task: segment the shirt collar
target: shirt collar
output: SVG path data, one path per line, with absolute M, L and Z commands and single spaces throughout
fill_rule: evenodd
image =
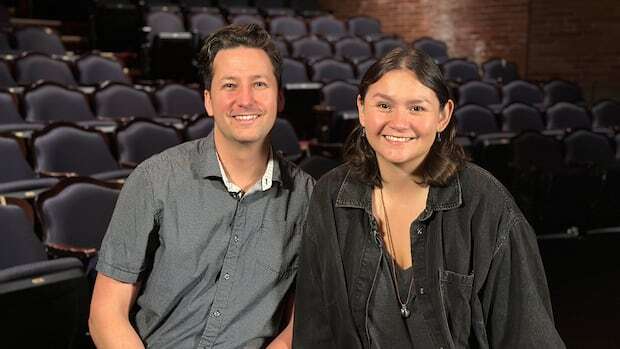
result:
M 226 184 L 227 178 L 221 166 L 216 150 L 213 131 L 207 137 L 200 139 L 197 143 L 197 147 L 196 158 L 192 161 L 192 165 L 197 176 L 201 178 L 214 178 L 221 179 Z M 265 173 L 258 184 L 262 190 L 268 190 L 274 182 L 283 183 L 280 166 L 276 166 L 276 162 L 282 161 L 279 157 L 274 155 L 273 149 L 270 149 L 270 156 Z
M 248 194 L 257 191 L 266 191 L 272 187 L 272 183 L 274 168 L 274 160 L 272 152 L 270 148 L 269 157 L 266 169 L 263 175 L 260 180 L 255 183 L 245 194 Z M 223 182 L 229 192 L 238 193 L 244 190 L 231 181 L 228 178 L 219 157 L 216 152 L 216 155 L 219 168 Z
M 341 186 L 337 195 L 336 202 L 336 207 L 346 207 L 364 209 L 368 214 L 372 215 L 372 204 L 371 200 L 372 186 L 370 183 L 363 182 L 349 169 Z M 462 196 L 461 187 L 458 172 L 449 182 L 445 187 L 431 186 L 429 192 L 426 207 L 420 219 L 424 220 L 431 216 L 433 211 L 439 211 L 452 209 L 458 207 L 462 204 Z

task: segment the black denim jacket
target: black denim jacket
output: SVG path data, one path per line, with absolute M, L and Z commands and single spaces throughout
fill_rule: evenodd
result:
M 425 210 L 411 228 L 416 300 L 436 348 L 565 348 L 564 344 L 555 329 L 546 280 L 534 232 L 504 187 L 485 170 L 468 163 L 446 187 L 431 187 Z M 315 187 L 307 217 L 300 255 L 301 259 L 297 279 L 293 348 L 367 348 L 369 344 L 366 334 L 367 303 L 374 281 L 376 267 L 379 262 L 381 238 L 376 234 L 377 226 L 371 210 L 371 186 L 352 175 L 346 166 L 341 166 L 323 177 Z

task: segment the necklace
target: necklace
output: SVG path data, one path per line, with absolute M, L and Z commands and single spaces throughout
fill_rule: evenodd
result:
M 398 279 L 397 278 L 395 262 L 396 255 L 393 241 L 388 217 L 384 199 L 383 191 L 381 186 L 380 193 L 381 201 L 385 223 L 388 240 L 391 249 L 392 255 L 391 259 L 392 273 L 395 288 L 398 301 L 401 306 L 400 310 L 402 318 L 408 318 L 411 313 L 408 307 L 409 302 L 411 297 L 411 293 L 413 282 L 413 270 L 412 272 L 408 289 L 406 300 L 403 302 L 400 295 Z

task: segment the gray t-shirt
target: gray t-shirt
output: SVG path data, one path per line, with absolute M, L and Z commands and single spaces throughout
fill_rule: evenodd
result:
M 277 154 L 274 155 L 273 182 L 269 189 L 252 192 L 239 199 L 230 194 L 223 183 L 212 135 L 208 137 L 174 147 L 143 162 L 127 180 L 121 193 L 100 251 L 97 270 L 114 279 L 129 283 L 142 282 L 142 290 L 137 300 L 136 329 L 149 348 L 260 348 L 279 332 L 282 320 L 282 300 L 293 285 L 296 273 L 303 221 L 314 183 L 313 179 Z

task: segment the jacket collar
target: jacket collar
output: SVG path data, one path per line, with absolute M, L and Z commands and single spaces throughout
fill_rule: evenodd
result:
M 194 170 L 198 177 L 203 178 L 219 179 L 223 181 L 222 173 L 221 173 L 214 140 L 213 131 L 208 136 L 199 140 L 198 146 L 198 150 L 196 154 L 197 160 L 192 163 L 196 165 Z M 280 154 L 274 151 L 272 146 L 272 155 L 275 162 L 273 167 L 272 182 L 277 182 L 281 184 L 288 182 L 282 175 L 282 160 Z
M 353 174 L 349 168 L 340 187 L 336 200 L 336 207 L 343 207 L 363 209 L 370 215 L 372 215 L 372 205 L 371 201 L 372 187 L 369 183 L 362 182 L 358 177 Z M 441 187 L 431 186 L 430 188 L 425 210 L 420 217 L 422 221 L 428 219 L 433 212 L 453 209 L 462 205 L 462 193 L 458 172 L 445 187 Z

